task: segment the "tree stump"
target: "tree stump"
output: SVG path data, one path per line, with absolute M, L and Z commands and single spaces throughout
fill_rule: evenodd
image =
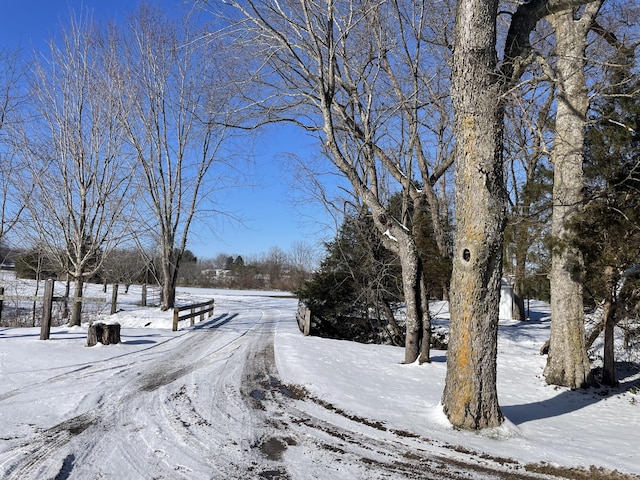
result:
M 120 331 L 121 327 L 119 323 L 113 323 L 95 322 L 89 326 L 87 337 L 87 346 L 91 347 L 99 343 L 106 345 L 113 344 L 117 344 L 121 342 Z

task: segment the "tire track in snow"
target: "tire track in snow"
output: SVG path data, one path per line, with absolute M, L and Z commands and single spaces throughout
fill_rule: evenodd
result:
M 258 439 L 252 446 L 267 460 L 257 478 L 298 479 L 330 478 L 349 472 L 350 478 L 373 479 L 407 479 L 436 480 L 457 479 L 517 480 L 583 478 L 579 473 L 575 478 L 566 470 L 558 469 L 557 473 L 532 471 L 515 460 L 493 457 L 469 451 L 461 447 L 433 441 L 408 432 L 389 430 L 379 422 L 348 413 L 322 400 L 309 396 L 303 387 L 283 385 L 278 376 L 274 353 L 273 330 L 269 330 L 248 352 L 242 383 L 243 396 L 257 412 Z M 342 465 L 338 471 L 335 465 Z
M 89 395 L 80 401 L 81 414 L 14 444 L 0 455 L 0 477 L 24 480 L 46 478 L 63 480 L 118 479 L 283 479 L 301 480 L 333 477 L 346 471 L 355 479 L 420 479 L 503 478 L 507 479 L 572 478 L 524 471 L 523 466 L 509 460 L 478 456 L 459 447 L 441 444 L 404 432 L 391 431 L 378 422 L 358 417 L 311 396 L 300 387 L 283 385 L 279 379 L 274 357 L 273 342 L 278 302 L 248 300 L 224 303 L 236 317 L 217 331 L 190 329 L 161 354 L 140 355 L 132 365 L 105 380 L 109 382 L 103 390 Z M 82 381 L 83 371 L 64 380 Z
M 137 413 L 149 408 L 155 416 L 145 415 L 145 419 L 154 418 L 162 419 L 167 413 L 157 406 L 166 403 L 168 394 L 167 387 L 216 362 L 222 364 L 239 348 L 245 336 L 260 318 L 249 321 L 245 328 L 232 332 L 222 344 L 215 344 L 215 338 L 208 331 L 191 329 L 183 338 L 165 357 L 146 361 L 131 368 L 127 376 L 115 385 L 109 385 L 107 394 L 94 395 L 82 401 L 83 405 L 89 405 L 91 410 L 21 441 L 9 451 L 0 455 L 0 473 L 10 479 L 54 478 L 63 471 L 66 478 L 97 478 L 106 458 L 122 457 L 140 476 L 122 477 L 122 472 L 109 472 L 108 466 L 104 473 L 107 478 L 174 478 L 176 465 L 170 468 L 157 468 L 157 461 L 145 460 L 149 450 L 120 440 L 120 433 L 128 440 L 141 440 L 145 445 L 145 438 L 140 432 L 148 433 L 151 427 L 161 434 L 175 435 L 175 429 L 165 421 L 154 421 L 152 425 L 136 426 L 134 421 Z M 82 381 L 80 370 L 76 381 Z M 107 365 L 102 371 L 111 370 Z

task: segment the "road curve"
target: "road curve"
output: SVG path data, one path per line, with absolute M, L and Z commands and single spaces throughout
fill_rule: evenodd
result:
M 283 311 L 283 301 L 260 297 L 236 297 L 218 302 L 215 318 L 133 355 L 122 355 L 98 364 L 77 365 L 54 378 L 58 384 L 71 386 L 92 380 L 102 387 L 79 393 L 73 415 L 23 438 L 2 439 L 9 443 L 0 454 L 0 476 L 8 480 L 51 479 L 60 480 L 121 479 L 334 479 L 348 473 L 350 478 L 375 479 L 509 479 L 598 478 L 569 470 L 522 464 L 512 460 L 481 455 L 458 446 L 439 443 L 406 431 L 390 430 L 376 420 L 358 417 L 356 405 L 351 413 L 335 407 L 325 399 L 314 398 L 300 386 L 283 384 L 278 374 L 274 353 L 274 338 L 277 322 L 294 314 L 296 301 L 292 301 L 290 310 Z

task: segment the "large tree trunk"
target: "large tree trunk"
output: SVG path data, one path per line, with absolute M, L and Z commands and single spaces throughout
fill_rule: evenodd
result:
M 161 262 L 162 266 L 162 290 L 161 309 L 165 311 L 175 307 L 176 290 L 182 256 L 183 248 L 174 248 L 174 238 L 168 236 L 165 240 Z
M 499 77 L 495 74 L 496 60 L 496 28 L 497 2 L 493 0 L 459 0 L 457 7 L 452 82 L 452 98 L 455 112 L 454 125 L 456 135 L 455 170 L 456 232 L 453 256 L 453 271 L 451 285 L 451 322 L 443 405 L 447 417 L 457 427 L 468 429 L 481 429 L 500 425 L 504 419 L 498 404 L 496 385 L 497 336 L 505 211 L 506 206 L 502 170 L 502 135 L 503 115 Z
M 429 362 L 429 346 L 430 338 L 426 338 L 427 346 L 424 345 L 425 339 L 424 329 L 430 330 L 430 322 L 428 312 L 428 304 L 424 307 L 423 303 L 426 296 L 422 294 L 424 282 L 422 280 L 422 268 L 416 245 L 411 236 L 407 234 L 399 242 L 399 254 L 402 272 L 403 284 L 403 291 L 405 300 L 406 312 L 405 357 L 404 363 L 412 363 L 419 359 L 420 363 Z
M 430 363 L 431 333 L 431 320 L 429 306 L 429 294 L 427 290 L 425 266 L 423 261 L 419 254 L 417 245 L 415 240 L 417 235 L 415 227 L 419 224 L 420 211 L 423 199 L 419 198 L 414 202 L 413 215 L 413 226 L 414 230 L 411 235 L 413 250 L 414 261 L 417 262 L 418 269 L 415 287 L 418 304 L 418 312 L 422 329 L 420 335 L 420 350 L 419 363 Z M 428 189 L 431 193 L 431 199 L 429 206 L 434 232 L 440 231 L 440 233 L 444 238 L 444 232 L 440 224 L 440 220 L 438 216 L 437 198 L 433 194 L 433 190 Z M 443 257 L 447 254 L 446 243 L 442 238 L 442 250 L 440 253 Z
M 556 135 L 551 156 L 554 167 L 552 234 L 554 241 L 550 278 L 552 315 L 550 345 L 545 373 L 546 383 L 574 388 L 585 387 L 590 383 L 590 367 L 585 345 L 583 294 L 583 259 L 580 251 L 576 248 L 572 239 L 571 223 L 582 210 L 584 181 L 583 174 L 583 151 L 585 135 L 585 125 L 588 102 L 584 72 L 585 61 L 586 35 L 590 26 L 583 20 L 574 20 L 572 9 L 549 16 L 556 33 L 557 72 L 558 84 L 556 124 Z
M 81 326 L 82 299 L 83 295 L 84 278 L 81 273 L 75 276 L 75 286 L 73 303 L 72 308 L 72 312 L 71 319 L 69 323 L 70 326 Z
M 177 277 L 174 266 L 169 262 L 163 262 L 163 272 L 162 295 L 161 309 L 165 311 L 175 307 L 176 287 Z
M 420 268 L 418 282 L 419 280 L 420 306 L 422 321 L 421 346 L 420 357 L 420 363 L 430 363 L 431 361 L 430 355 L 431 341 L 431 320 L 429 306 L 429 297 L 426 286 L 424 268 L 421 260 L 419 260 Z

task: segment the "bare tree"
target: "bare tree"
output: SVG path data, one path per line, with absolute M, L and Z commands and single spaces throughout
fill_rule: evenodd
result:
M 513 319 L 525 320 L 526 316 L 524 298 L 527 293 L 526 288 L 529 252 L 535 242 L 539 242 L 548 228 L 551 206 L 550 195 L 552 171 L 548 161 L 549 151 L 548 144 L 550 135 L 548 121 L 554 97 L 552 83 L 539 70 L 531 74 L 529 81 L 510 96 L 510 103 L 506 106 L 505 139 L 505 171 L 507 176 L 508 200 L 508 222 L 505 234 L 506 245 L 505 274 L 513 279 L 514 294 Z
M 399 256 L 402 268 L 404 294 L 407 310 L 405 362 L 428 361 L 430 326 L 427 296 L 424 286 L 423 269 L 408 214 L 415 204 L 429 205 L 433 219 L 439 222 L 442 214 L 435 187 L 438 179 L 451 163 L 451 155 L 444 154 L 433 160 L 429 155 L 437 141 L 430 144 L 426 140 L 431 123 L 424 105 L 435 105 L 442 90 L 429 84 L 437 66 L 446 71 L 446 65 L 427 46 L 427 16 L 434 4 L 417 5 L 411 2 L 357 2 L 346 0 L 323 2 L 251 0 L 230 2 L 242 19 L 236 24 L 241 35 L 237 42 L 248 51 L 259 50 L 261 68 L 255 75 L 261 77 L 263 97 L 253 99 L 267 121 L 290 121 L 318 135 L 325 153 L 348 182 L 357 204 L 364 203 L 387 247 Z M 400 215 L 393 215 L 387 200 L 399 189 L 404 192 L 405 206 Z M 443 231 L 437 224 L 433 229 L 437 232 Z M 442 240 L 443 250 L 448 248 Z
M 50 50 L 46 56 L 35 61 L 32 89 L 33 109 L 38 115 L 25 131 L 21 151 L 27 161 L 30 181 L 34 188 L 24 200 L 30 215 L 29 223 L 42 243 L 59 262 L 62 271 L 69 272 L 75 282 L 74 302 L 70 324 L 79 326 L 81 319 L 83 282 L 98 271 L 104 255 L 116 246 L 125 233 L 132 205 L 128 196 L 134 165 L 124 149 L 124 133 L 120 125 L 121 107 L 114 94 L 118 89 L 108 71 L 114 67 L 114 59 L 105 47 L 104 37 L 96 24 L 88 18 L 82 21 L 72 19 L 68 30 L 62 32 L 61 38 L 50 41 Z
M 268 275 L 268 285 L 272 288 L 281 288 L 282 284 L 282 278 L 289 263 L 287 254 L 280 248 L 276 246 L 270 248 L 268 252 L 265 256 L 263 262 L 266 274 Z
M 0 243 L 2 243 L 6 236 L 16 225 L 24 208 L 24 204 L 17 188 L 17 180 L 22 168 L 13 137 L 17 128 L 19 106 L 24 102 L 24 93 L 21 89 L 24 82 L 24 73 L 20 58 L 19 51 L 9 51 L 0 49 Z
M 127 294 L 131 284 L 146 282 L 150 266 L 148 257 L 146 253 L 137 249 L 119 249 L 110 252 L 104 256 L 104 258 L 100 274 L 104 282 L 108 282 L 124 284 L 125 288 L 125 294 Z
M 141 184 L 144 194 L 146 227 L 156 233 L 158 240 L 163 293 L 162 309 L 174 307 L 175 292 L 180 264 L 186 248 L 190 228 L 197 215 L 213 212 L 212 195 L 215 187 L 221 187 L 222 177 L 215 179 L 216 166 L 224 164 L 223 146 L 229 135 L 226 127 L 232 80 L 228 77 L 233 70 L 232 60 L 221 53 L 221 46 L 213 39 L 201 43 L 202 32 L 192 31 L 186 19 L 183 23 L 171 21 L 158 10 L 143 4 L 130 19 L 127 28 L 121 38 L 119 50 L 122 57 L 122 65 L 119 74 L 124 88 L 118 93 L 127 115 L 123 117 L 129 143 L 135 151 L 141 172 Z
M 589 105 L 585 75 L 585 52 L 587 44 L 587 35 L 603 0 L 599 0 L 588 5 L 578 19 L 573 9 L 567 9 L 550 16 L 550 20 L 555 30 L 557 57 L 556 68 L 558 92 L 557 96 L 556 133 L 552 153 L 554 172 L 552 232 L 555 244 L 552 257 L 551 282 L 552 325 L 549 353 L 545 374 L 547 382 L 576 388 L 588 385 L 590 381 L 590 366 L 585 347 L 584 318 L 582 283 L 583 259 L 580 251 L 571 238 L 572 233 L 568 224 L 581 213 L 584 196 L 583 152 L 587 109 Z
M 313 271 L 318 265 L 318 255 L 317 248 L 318 248 L 307 242 L 303 241 L 296 241 L 291 246 L 288 254 L 290 263 L 292 267 L 299 271 L 307 274 Z

